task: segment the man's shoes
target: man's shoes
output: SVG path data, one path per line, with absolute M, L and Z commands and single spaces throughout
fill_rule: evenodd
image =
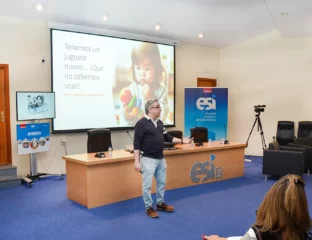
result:
M 154 209 L 155 208 L 151 207 L 150 208 L 146 210 L 147 215 L 152 218 L 158 218 L 159 217 L 157 213 Z
M 174 207 L 172 206 L 170 206 L 164 203 L 164 202 L 161 204 L 157 204 L 157 211 L 174 212 L 172 211 L 174 211 Z

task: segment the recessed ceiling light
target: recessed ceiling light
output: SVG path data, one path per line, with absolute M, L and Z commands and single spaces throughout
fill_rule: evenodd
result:
M 36 4 L 36 7 L 37 11 L 41 11 L 43 8 L 44 7 L 40 4 Z
M 287 16 L 288 14 L 288 12 L 281 12 L 281 16 Z
M 104 14 L 102 18 L 104 21 L 108 20 L 108 17 L 110 17 L 106 14 L 105 15 Z
M 198 36 L 199 38 L 203 38 L 204 37 L 204 33 L 199 33 Z
M 154 26 L 155 30 L 160 30 L 161 27 L 160 24 L 157 24 Z

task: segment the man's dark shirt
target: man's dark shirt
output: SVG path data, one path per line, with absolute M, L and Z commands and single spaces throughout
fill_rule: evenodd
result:
M 135 126 L 134 139 L 134 150 L 139 150 L 144 153 L 141 154 L 146 157 L 158 159 L 162 159 L 163 157 L 164 142 L 172 142 L 173 138 L 172 136 L 168 134 L 161 120 L 157 120 L 157 128 L 154 123 L 151 119 L 144 117 L 137 122 Z

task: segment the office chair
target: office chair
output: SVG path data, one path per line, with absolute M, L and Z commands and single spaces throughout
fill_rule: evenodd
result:
M 171 131 L 167 131 L 169 135 L 170 135 L 177 138 L 183 139 L 183 135 L 182 131 L 178 130 L 173 130 Z
M 101 152 L 108 151 L 109 147 L 113 148 L 112 147 L 111 137 L 111 133 L 109 129 L 93 129 L 87 131 L 88 136 L 87 145 L 87 151 L 88 153 Z
M 294 139 L 294 122 L 292 121 L 278 121 L 277 131 L 276 135 L 276 139 L 280 146 L 281 145 L 286 145 L 290 143 L 293 143 Z
M 205 127 L 194 127 L 196 128 L 191 128 L 190 130 L 191 136 L 189 137 L 194 138 L 194 143 L 197 143 L 208 142 L 208 129 Z
M 305 153 L 306 149 L 297 147 L 282 146 L 276 141 L 269 143 L 269 148 L 265 149 L 263 153 L 263 162 L 262 166 L 263 166 L 262 172 L 265 176 L 266 181 L 268 175 L 272 175 L 281 176 L 289 174 L 296 174 L 302 176 L 304 172 L 305 158 Z
M 312 138 L 312 122 L 310 121 L 301 121 L 298 123 L 298 127 L 297 138 Z

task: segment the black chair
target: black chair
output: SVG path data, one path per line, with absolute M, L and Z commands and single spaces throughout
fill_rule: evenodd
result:
M 312 138 L 312 122 L 310 121 L 302 121 L 298 123 L 298 127 L 297 138 Z
M 174 130 L 170 131 L 167 131 L 169 135 L 170 135 L 177 138 L 182 139 L 183 139 L 183 135 L 182 131 L 178 130 Z
M 305 156 L 305 148 L 295 147 L 284 146 L 280 146 L 278 142 L 274 140 L 274 142 L 269 143 L 269 149 L 264 149 L 263 158 L 263 169 L 262 173 L 264 174 L 266 180 L 268 175 L 279 176 L 283 176 L 289 174 L 296 174 L 302 176 L 304 172 Z
M 190 131 L 190 138 L 194 138 L 194 143 L 208 142 L 208 129 L 204 127 L 194 127 L 196 128 L 191 128 Z
M 291 143 L 287 145 L 287 146 L 303 148 L 305 149 L 305 173 L 306 171 L 309 176 L 312 170 L 312 138 L 294 138 L 294 143 Z
M 111 133 L 109 129 L 93 129 L 87 131 L 88 136 L 87 145 L 87 152 L 89 153 L 100 152 L 109 151 L 107 150 L 111 147 L 112 149 L 111 134 Z
M 286 145 L 289 143 L 293 143 L 294 139 L 294 122 L 292 121 L 278 121 L 277 131 L 276 135 L 276 139 L 280 146 L 281 145 Z

